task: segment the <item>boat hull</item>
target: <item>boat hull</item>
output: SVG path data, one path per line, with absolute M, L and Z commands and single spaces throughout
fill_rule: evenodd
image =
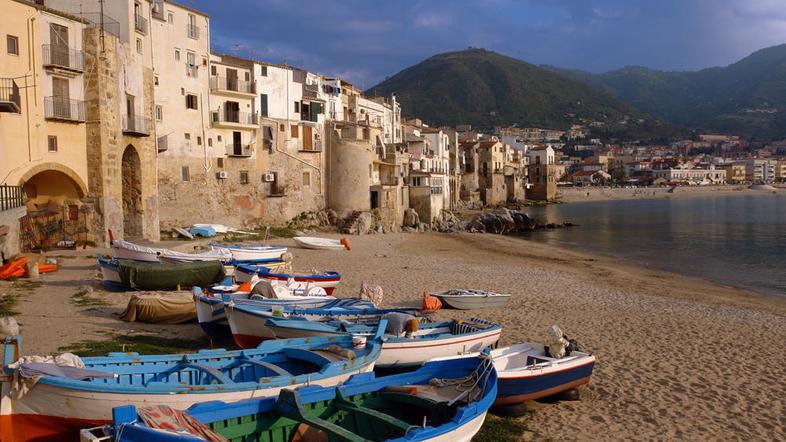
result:
M 288 251 L 286 247 L 255 248 L 233 247 L 222 247 L 220 246 L 216 249 L 227 249 L 232 255 L 232 259 L 239 262 L 249 262 L 267 260 L 280 260 L 282 255 Z
M 320 250 L 338 250 L 345 249 L 345 247 L 339 240 L 335 240 L 324 238 L 300 237 L 294 237 L 293 240 L 299 246 L 304 248 Z
M 531 373 L 514 373 L 498 372 L 498 395 L 494 405 L 509 405 L 521 403 L 525 401 L 540 399 L 582 386 L 589 383 L 594 366 L 594 359 L 578 365 L 551 371 L 541 370 L 530 370 Z
M 466 310 L 486 308 L 497 308 L 505 306 L 511 297 L 508 296 L 490 296 L 486 297 L 478 296 L 468 296 L 464 297 L 460 296 L 436 296 L 444 303 L 450 307 L 455 309 Z
M 341 280 L 340 276 L 333 278 L 316 277 L 304 275 L 280 275 L 263 272 L 256 272 L 243 267 L 237 267 L 235 271 L 235 277 L 238 282 L 243 282 L 250 281 L 256 273 L 259 279 L 282 282 L 286 283 L 291 279 L 298 283 L 318 287 L 324 288 L 327 295 L 332 295 L 335 289 L 339 284 Z

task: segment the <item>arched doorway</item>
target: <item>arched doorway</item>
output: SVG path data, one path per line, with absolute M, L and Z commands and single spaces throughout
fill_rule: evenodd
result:
M 121 167 L 122 187 L 123 223 L 124 237 L 129 238 L 142 237 L 142 204 L 141 197 L 142 193 L 141 188 L 141 165 L 139 156 L 136 150 L 132 145 L 128 145 L 125 149 L 123 154 Z

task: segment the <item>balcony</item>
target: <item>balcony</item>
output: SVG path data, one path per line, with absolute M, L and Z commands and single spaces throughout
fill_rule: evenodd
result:
M 382 176 L 380 180 L 380 184 L 383 186 L 398 186 L 399 184 L 399 177 L 391 176 Z
M 45 118 L 51 120 L 57 120 L 69 122 L 85 122 L 85 110 L 84 101 L 70 99 L 58 96 L 44 97 Z
M 162 21 L 166 21 L 165 13 L 164 8 L 164 0 L 153 0 L 151 6 L 151 13 L 152 17 Z
M 0 78 L 0 112 L 20 113 L 20 98 L 19 89 L 15 81 L 9 78 Z
M 303 96 L 305 97 L 312 98 L 316 98 L 318 97 L 319 87 L 317 84 L 304 84 L 303 87 Z
M 147 35 L 148 29 L 148 20 L 144 17 L 136 13 L 134 17 L 134 22 L 135 30 L 142 34 Z
M 195 39 L 199 39 L 200 33 L 200 29 L 199 27 L 195 25 L 191 24 L 187 25 L 187 36 L 190 38 Z
M 146 137 L 150 135 L 152 128 L 152 120 L 141 115 L 134 114 L 130 115 L 122 115 L 122 130 L 125 135 L 138 136 Z
M 237 143 L 226 143 L 226 155 L 230 157 L 245 157 L 247 158 L 252 156 L 253 152 L 252 148 L 249 144 Z
M 44 67 L 62 69 L 76 73 L 80 73 L 84 71 L 84 53 L 80 50 L 76 50 L 63 46 L 54 46 L 47 44 L 42 45 L 43 59 L 43 63 Z
M 198 65 L 194 64 L 186 63 L 186 75 L 189 77 L 197 78 L 198 76 Z
M 168 135 L 164 135 L 162 136 L 157 138 L 157 151 L 160 153 L 168 150 Z
M 303 146 L 298 150 L 301 152 L 306 152 L 304 153 L 313 152 L 318 152 L 316 153 L 322 152 L 322 144 L 320 140 L 313 140 L 311 146 Z
M 256 93 L 255 83 L 254 82 L 237 79 L 230 79 L 225 77 L 215 76 L 210 77 L 210 90 L 214 92 L 223 92 L 233 94 L 244 94 L 255 95 Z
M 242 127 L 255 128 L 258 124 L 257 113 L 242 112 L 226 109 L 219 108 L 219 110 L 211 112 L 211 122 L 214 127 L 220 127 L 235 128 Z

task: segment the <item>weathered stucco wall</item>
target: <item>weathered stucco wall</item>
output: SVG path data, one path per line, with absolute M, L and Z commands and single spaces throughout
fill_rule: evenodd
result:
M 374 152 L 369 141 L 362 140 L 342 139 L 334 130 L 330 134 L 329 173 L 329 181 L 328 190 L 329 198 L 328 205 L 341 216 L 353 211 L 370 211 L 370 169 Z

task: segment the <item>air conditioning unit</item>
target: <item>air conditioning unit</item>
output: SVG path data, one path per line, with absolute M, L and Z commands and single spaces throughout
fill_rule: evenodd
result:
M 226 171 L 218 171 L 216 175 L 217 179 L 227 179 L 228 177 L 228 172 Z
M 265 182 L 273 182 L 275 179 L 275 175 L 272 173 L 265 173 L 264 175 L 263 173 L 262 180 Z

